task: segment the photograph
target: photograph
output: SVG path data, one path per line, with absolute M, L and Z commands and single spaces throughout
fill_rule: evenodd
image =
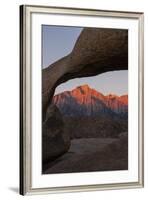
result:
M 21 5 L 20 11 L 20 119 L 20 194 L 24 195 L 31 194 L 40 194 L 66 192 L 95 191 L 103 190 L 133 188 L 140 188 L 144 186 L 144 135 L 143 124 L 144 110 L 143 99 L 144 75 L 143 71 L 144 59 L 144 43 L 143 26 L 144 14 L 141 12 L 135 12 L 87 9 L 43 6 Z
M 78 27 L 42 25 L 42 46 L 41 50 L 42 64 L 42 174 L 90 172 L 104 171 L 123 170 L 128 170 L 128 29 Z

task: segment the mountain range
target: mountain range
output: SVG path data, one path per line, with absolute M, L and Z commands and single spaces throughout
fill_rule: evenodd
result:
M 87 85 L 83 85 L 77 87 L 71 91 L 65 91 L 54 96 L 53 101 L 53 102 L 59 109 L 64 116 L 77 117 L 87 116 L 91 116 L 96 117 L 96 116 L 115 117 L 127 118 L 128 116 L 128 95 L 116 96 L 118 95 L 110 94 L 105 96 L 103 94 L 96 90 L 91 88 Z

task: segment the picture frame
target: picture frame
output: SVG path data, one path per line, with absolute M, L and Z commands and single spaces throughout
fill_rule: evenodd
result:
M 112 11 L 75 8 L 55 7 L 28 5 L 22 5 L 20 8 L 20 195 L 40 194 L 90 191 L 116 189 L 137 188 L 144 187 L 144 105 L 143 100 L 144 102 L 144 13 L 140 12 Z M 135 129 L 129 128 L 132 136 L 129 136 L 129 148 L 128 152 L 131 157 L 134 148 L 136 149 L 134 157 L 133 164 L 137 163 L 135 167 L 135 172 L 133 172 L 127 176 L 119 171 L 117 175 L 115 171 L 110 174 L 107 172 L 102 173 L 101 177 L 107 177 L 99 183 L 99 178 L 95 180 L 94 178 L 95 172 L 89 173 L 85 175 L 85 173 L 78 173 L 73 176 L 70 174 L 52 174 L 44 175 L 39 170 L 41 167 L 41 160 L 37 161 L 38 157 L 41 158 L 36 152 L 37 145 L 41 146 L 41 107 L 41 101 L 36 100 L 35 95 L 41 95 L 41 47 L 41 37 L 37 33 L 42 24 L 57 26 L 80 26 L 84 27 L 86 26 L 99 27 L 111 28 L 112 27 L 126 28 L 130 30 L 129 38 L 133 37 L 136 43 L 136 47 L 134 53 L 130 53 L 133 46 L 129 43 L 129 50 L 128 55 L 129 69 L 132 64 L 135 64 L 135 68 L 132 69 L 129 76 L 130 81 L 135 75 L 135 78 L 132 83 L 135 88 L 136 94 L 132 93 L 131 96 L 130 102 L 137 96 L 136 102 L 133 106 L 133 109 L 136 110 L 136 116 L 134 120 L 137 120 L 135 124 Z M 42 185 L 38 185 L 43 181 L 36 177 L 37 173 L 41 176 L 47 176 Z M 132 133 L 134 130 L 137 134 L 134 139 Z M 133 149 L 130 149 L 131 139 L 133 143 Z M 120 173 L 123 177 L 118 180 L 117 177 Z M 128 123 L 134 123 L 129 121 L 133 115 L 129 113 L 130 115 Z M 34 118 L 40 114 L 40 116 L 35 122 Z M 39 58 L 38 63 L 33 58 Z M 68 181 L 61 184 L 64 179 Z M 87 183 L 83 184 L 82 178 Z M 33 49 L 37 49 L 36 55 L 34 54 L 35 50 Z M 129 156 L 128 161 L 131 164 L 130 157 Z M 55 184 L 49 185 L 50 181 Z M 79 22 L 81 17 L 83 23 Z M 49 19 L 52 18 L 52 25 Z M 33 133 L 36 131 L 40 133 L 37 134 Z M 69 181 L 70 177 L 74 182 Z M 109 176 L 113 177 L 108 180 Z M 35 64 L 38 67 L 34 67 Z M 35 104 L 38 107 L 34 107 Z M 92 22 L 94 20 L 94 25 Z M 109 26 L 105 24 L 110 24 Z M 98 21 L 98 24 L 95 24 Z

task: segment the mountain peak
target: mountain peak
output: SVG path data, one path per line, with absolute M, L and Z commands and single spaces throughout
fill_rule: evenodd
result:
M 80 88 L 86 90 L 90 89 L 90 87 L 86 84 L 79 86 L 76 88 Z
M 112 98 L 110 99 L 114 98 L 118 98 L 118 96 L 114 94 L 109 94 L 105 97 Z
M 101 93 L 94 89 L 92 89 L 87 85 L 86 84 L 77 87 L 71 91 L 64 92 L 58 95 L 54 96 L 54 104 L 56 104 L 62 112 L 66 115 L 74 116 L 75 115 L 81 116 L 85 115 L 88 116 L 92 115 L 93 116 L 97 116 L 102 113 L 104 114 L 107 112 L 109 115 L 113 113 L 119 114 L 117 113 L 127 113 L 128 111 L 128 95 L 124 95 L 120 97 L 116 95 L 112 94 L 105 96 Z
M 86 84 L 84 85 L 79 86 L 73 90 L 78 90 L 82 93 L 85 94 L 83 93 L 87 93 L 92 89 Z

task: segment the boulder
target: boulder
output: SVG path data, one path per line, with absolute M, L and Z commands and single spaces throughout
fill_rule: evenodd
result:
M 55 105 L 51 105 L 48 107 L 47 114 L 47 120 L 43 123 L 42 130 L 42 157 L 43 163 L 54 160 L 54 159 L 68 151 L 68 150 L 70 146 L 70 136 L 64 130 L 64 125 L 62 117 L 58 109 Z

